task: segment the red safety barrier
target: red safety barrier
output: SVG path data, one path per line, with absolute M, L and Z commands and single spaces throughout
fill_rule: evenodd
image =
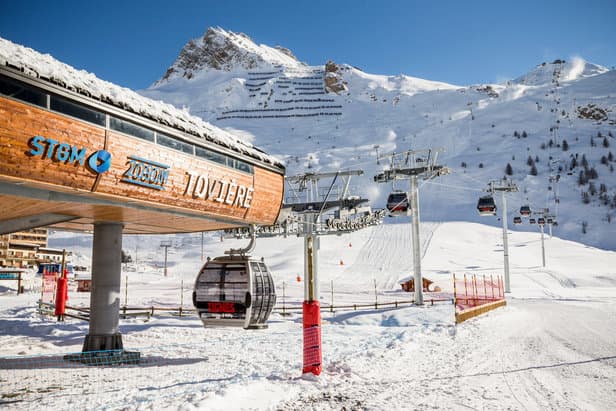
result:
M 459 312 L 470 308 L 505 299 L 504 294 L 502 279 L 499 275 L 495 280 L 491 274 L 489 278 L 484 275 L 479 277 L 474 274 L 471 277 L 464 274 L 462 278 L 457 277 L 454 273 L 454 296 L 456 304 L 456 311 Z
M 311 373 L 315 375 L 320 375 L 322 368 L 321 328 L 320 305 L 318 301 L 303 301 L 303 335 L 304 339 L 303 344 L 303 373 Z

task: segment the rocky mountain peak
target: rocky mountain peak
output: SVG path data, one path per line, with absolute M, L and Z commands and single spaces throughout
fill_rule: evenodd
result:
M 243 33 L 236 33 L 219 28 L 209 28 L 201 38 L 190 40 L 181 50 L 176 60 L 168 69 L 163 77 L 156 84 L 162 83 L 174 77 L 183 77 L 190 79 L 197 73 L 201 71 L 214 70 L 231 71 L 238 68 L 246 70 L 276 66 L 294 67 L 303 66 L 289 49 L 279 46 L 273 48 L 265 45 L 257 45 L 250 37 Z

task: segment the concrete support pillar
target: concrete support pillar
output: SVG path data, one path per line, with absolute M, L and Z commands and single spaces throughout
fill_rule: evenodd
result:
M 120 295 L 121 287 L 121 265 L 122 235 L 123 225 L 119 223 L 96 223 L 94 227 L 92 259 L 92 283 L 90 305 L 90 311 L 89 332 L 84 341 L 83 351 L 116 350 L 123 349 L 122 338 L 118 328 L 119 322 Z

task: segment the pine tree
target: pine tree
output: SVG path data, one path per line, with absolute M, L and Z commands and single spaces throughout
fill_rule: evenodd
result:
M 512 167 L 510 163 L 508 163 L 505 170 L 506 175 L 511 176 L 513 173 Z
M 529 155 L 527 159 L 527 162 L 526 162 L 528 166 L 534 166 L 535 163 L 532 157 Z
M 577 183 L 581 186 L 586 184 L 587 180 L 586 174 L 584 170 L 580 170 L 578 177 Z
M 531 168 L 530 173 L 532 176 L 536 176 L 538 174 L 536 166 L 533 164 Z
M 564 151 L 568 151 L 569 147 L 568 142 L 565 140 L 563 140 L 562 146 L 562 150 Z
M 607 137 L 604 137 L 603 142 L 603 146 L 606 148 L 608 148 L 610 144 L 609 145 L 609 141 Z

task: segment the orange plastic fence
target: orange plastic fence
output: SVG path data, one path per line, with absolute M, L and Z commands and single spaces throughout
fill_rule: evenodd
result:
M 474 274 L 470 275 L 465 274 L 460 278 L 454 274 L 454 296 L 456 307 L 456 312 L 458 312 L 481 305 L 505 299 L 504 294 L 502 277 L 490 275 L 488 278 L 486 275 L 478 276 Z

